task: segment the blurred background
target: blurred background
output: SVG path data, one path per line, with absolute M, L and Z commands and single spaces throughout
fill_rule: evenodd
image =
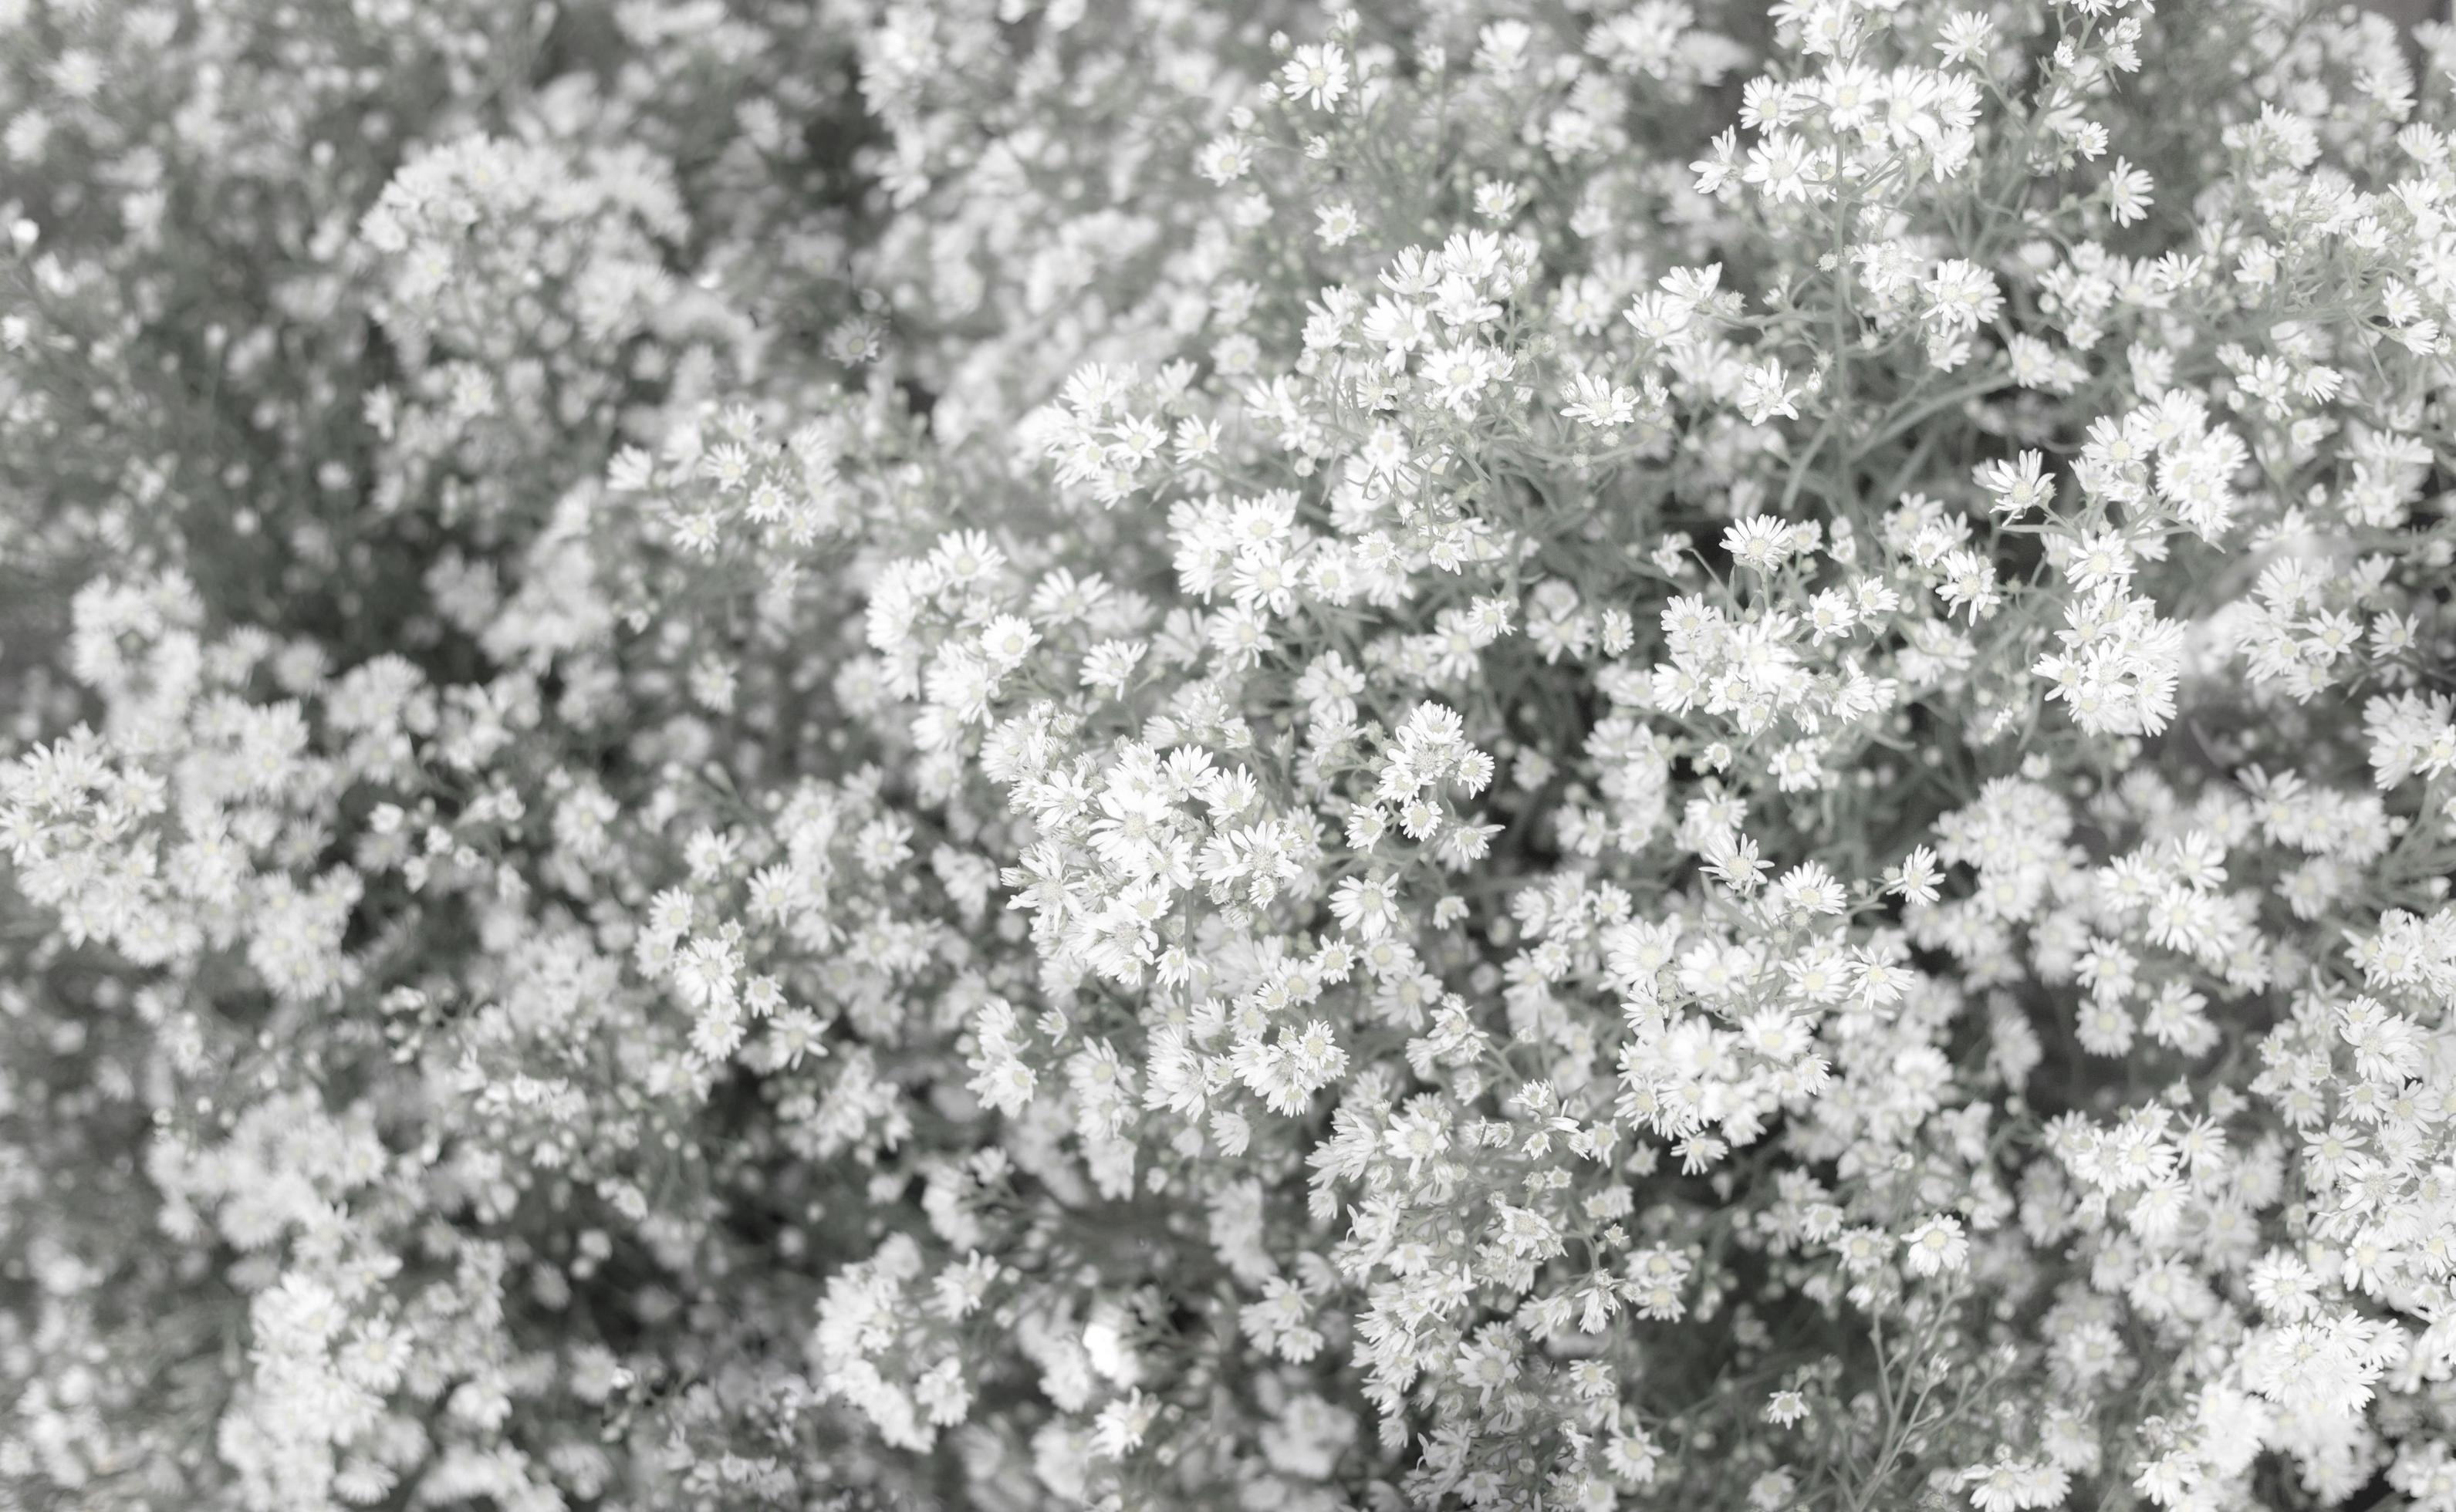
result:
M 2367 8 L 2390 18 L 2406 27 L 2427 20 L 2447 20 L 2450 9 L 2446 0 L 2364 0 Z

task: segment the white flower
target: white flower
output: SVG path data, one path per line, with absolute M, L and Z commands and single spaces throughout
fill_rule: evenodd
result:
M 1750 150 L 1746 167 L 1740 175 L 1743 182 L 1760 189 L 1773 203 L 1805 202 L 1828 197 L 1832 192 L 1821 180 L 1817 152 L 1800 138 L 1786 132 L 1773 132 Z
M 1387 880 L 1378 875 L 1370 877 L 1353 877 L 1343 880 L 1333 892 L 1330 903 L 1333 914 L 1343 930 L 1369 941 L 1386 934 L 1401 915 L 1395 890 Z
M 1280 72 L 1284 89 L 1291 98 L 1303 100 L 1317 111 L 1331 111 L 1349 91 L 1348 64 L 1341 50 L 1332 43 L 1299 47 Z
M 1241 178 L 1251 171 L 1253 159 L 1249 144 L 1241 138 L 1231 135 L 1222 135 L 1208 142 L 1197 155 L 1197 171 L 1213 183 L 1223 186 Z
M 1929 1277 L 1963 1269 L 1967 1262 L 1968 1243 L 1958 1220 L 1948 1215 L 1934 1215 L 1925 1219 L 1912 1229 L 1903 1241 L 1906 1263 L 1913 1276 Z
M 1777 417 L 1796 419 L 1798 415 L 1795 403 L 1803 389 L 1791 382 L 1779 361 L 1770 360 L 1747 365 L 1741 373 L 1737 398 L 1741 410 L 1751 425 L 1763 425 Z

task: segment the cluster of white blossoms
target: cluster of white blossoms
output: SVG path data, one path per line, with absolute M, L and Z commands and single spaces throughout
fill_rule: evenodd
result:
M 0 1509 L 1048 1509 L 2359 1510 L 2456 1511 L 2456 37 L 2314 0 L 1489 0 L 1244 8 L 1173 0 L 0 1 Z

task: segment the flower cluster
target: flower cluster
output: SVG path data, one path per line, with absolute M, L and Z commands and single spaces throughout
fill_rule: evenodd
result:
M 2305 1508 L 2456 1504 L 2456 32 L 2309 0 L 1673 0 L 1221 7 L 1151 0 L 629 0 L 611 6 L 0 1 L 0 1507 L 1132 1508 Z

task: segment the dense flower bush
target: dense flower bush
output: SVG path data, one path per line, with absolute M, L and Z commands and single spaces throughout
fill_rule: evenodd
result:
M 1363 11 L 1127 0 L 0 0 L 0 1508 L 2456 1508 L 2456 32 L 2296 0 L 1397 1 Z

